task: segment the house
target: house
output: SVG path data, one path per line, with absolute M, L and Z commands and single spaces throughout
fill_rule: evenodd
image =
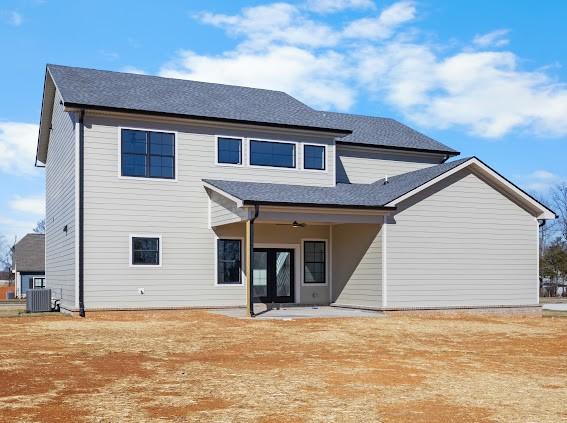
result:
M 15 275 L 15 296 L 21 298 L 25 296 L 28 289 L 45 287 L 45 234 L 29 233 L 16 243 L 14 247 L 13 264 L 13 272 Z
M 36 161 L 46 165 L 46 256 L 47 286 L 62 289 L 61 309 L 84 314 L 85 310 L 244 306 L 253 307 L 253 302 L 331 305 L 375 309 L 534 307 L 538 305 L 538 224 L 556 215 L 476 157 L 455 159 L 459 152 L 392 119 L 316 111 L 284 92 L 54 65 L 47 65 Z

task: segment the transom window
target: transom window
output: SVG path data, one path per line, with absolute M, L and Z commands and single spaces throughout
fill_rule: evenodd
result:
M 309 145 L 304 145 L 304 169 L 321 170 L 325 170 L 325 146 Z
M 229 164 L 242 164 L 242 139 L 238 138 L 218 137 L 217 140 L 217 150 L 218 154 L 217 159 L 218 163 Z
M 131 265 L 147 265 L 160 266 L 160 241 L 159 237 L 132 237 L 132 249 Z
M 237 239 L 218 239 L 217 244 L 217 283 L 221 285 L 230 285 L 241 284 L 241 240 Z
M 292 143 L 274 142 L 268 141 L 250 140 L 250 165 L 291 168 L 295 168 L 296 145 Z
M 325 241 L 304 241 L 304 284 L 322 284 L 326 283 L 326 260 Z
M 122 129 L 121 134 L 121 175 L 125 176 L 155 178 L 174 179 L 175 175 L 175 139 L 174 134 L 161 132 Z

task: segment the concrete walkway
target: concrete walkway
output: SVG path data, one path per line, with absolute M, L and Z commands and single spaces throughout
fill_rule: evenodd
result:
M 553 303 L 549 304 L 543 304 L 542 306 L 543 310 L 562 311 L 563 311 L 567 312 L 567 303 Z
M 325 306 L 301 307 L 303 306 L 283 306 L 273 309 L 262 304 L 255 304 L 256 320 L 290 320 L 312 318 L 334 318 L 357 317 L 369 317 L 373 318 L 380 317 L 384 317 L 384 314 L 378 311 L 353 309 Z M 231 308 L 225 309 L 210 310 L 211 313 L 218 314 L 230 317 L 244 319 L 249 318 L 246 314 L 246 310 L 242 308 Z

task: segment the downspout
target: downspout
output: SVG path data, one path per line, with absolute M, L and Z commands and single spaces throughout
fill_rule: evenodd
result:
M 253 277 L 253 265 L 254 259 L 253 255 L 254 239 L 254 223 L 259 214 L 259 205 L 254 205 L 254 216 L 250 220 L 250 233 L 248 249 L 249 249 L 250 259 L 249 263 L 250 267 L 249 276 L 248 286 L 249 292 L 249 303 L 250 317 L 255 317 L 254 308 L 254 300 Z
M 81 317 L 85 317 L 84 297 L 84 221 L 84 117 L 85 113 L 84 109 L 80 111 L 79 118 L 79 200 L 79 258 L 78 256 L 79 264 L 78 268 L 79 274 L 78 282 L 79 286 L 79 314 Z

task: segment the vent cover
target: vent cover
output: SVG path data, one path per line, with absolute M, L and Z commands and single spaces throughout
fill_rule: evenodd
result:
M 26 311 L 31 313 L 42 312 L 49 312 L 51 309 L 51 289 L 45 289 L 31 289 L 27 290 L 26 295 Z

